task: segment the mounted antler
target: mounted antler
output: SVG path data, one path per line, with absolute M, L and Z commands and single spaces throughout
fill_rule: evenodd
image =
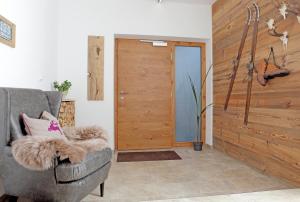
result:
M 281 6 L 279 7 L 278 8 L 281 15 L 283 16 L 284 20 L 288 17 L 286 16 L 291 13 L 292 14 L 296 16 L 298 20 L 299 24 L 300 22 L 300 13 L 299 2 L 290 0 L 289 4 L 284 3 L 286 2 L 281 3 Z
M 282 33 L 277 32 L 276 29 L 277 27 L 275 25 L 275 21 L 272 17 L 271 19 L 269 19 L 267 23 L 268 29 L 268 33 L 272 36 L 276 37 L 280 37 L 280 38 L 284 43 L 284 45 L 287 45 L 288 39 L 288 32 L 286 31 Z
M 289 0 L 287 4 L 286 1 L 274 0 L 273 1 L 273 3 L 275 7 L 279 10 L 280 14 L 280 16 L 282 16 L 284 20 L 286 19 L 288 14 L 292 14 L 296 16 L 298 20 L 299 24 L 300 22 L 300 5 L 299 0 Z
M 288 12 L 287 11 L 288 7 L 287 9 L 287 4 L 286 3 L 282 3 L 281 7 L 279 9 L 280 15 L 282 15 L 284 19 L 284 21 L 287 17 Z
M 289 36 L 287 31 L 286 31 L 282 33 L 277 32 L 276 29 L 277 28 L 275 24 L 275 20 L 272 18 L 270 19 L 269 19 L 267 23 L 268 29 L 268 33 L 272 36 L 277 37 L 281 40 L 285 51 L 287 51 Z
M 289 36 L 287 31 L 285 31 L 284 33 L 283 31 L 283 36 L 280 37 L 280 41 L 281 40 L 285 51 L 287 51 L 288 45 Z
M 272 36 L 277 37 L 281 37 L 285 35 L 282 33 L 277 32 L 276 29 L 277 27 L 275 25 L 275 21 L 272 17 L 267 23 L 268 29 L 269 34 Z

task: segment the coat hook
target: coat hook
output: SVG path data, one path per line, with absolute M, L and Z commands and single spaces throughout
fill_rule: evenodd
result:
M 101 49 L 100 49 L 98 46 L 96 50 L 97 52 L 98 57 L 100 54 Z

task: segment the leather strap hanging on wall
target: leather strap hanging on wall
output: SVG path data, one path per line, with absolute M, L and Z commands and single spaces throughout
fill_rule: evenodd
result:
M 276 60 L 274 49 L 272 46 L 270 49 L 270 52 L 268 58 L 263 60 L 256 66 L 257 78 L 258 82 L 263 86 L 267 85 L 267 81 L 276 77 L 280 77 L 289 75 L 290 71 L 284 68 L 283 69 L 283 65 L 278 65 L 277 61 Z

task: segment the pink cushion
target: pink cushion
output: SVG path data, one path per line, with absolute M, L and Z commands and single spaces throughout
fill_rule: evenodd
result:
M 25 113 L 22 113 L 22 117 L 25 125 L 26 132 L 30 135 L 35 136 L 39 135 L 54 136 L 62 136 L 64 135 L 62 130 L 60 126 L 59 127 L 59 123 L 56 118 L 55 120 L 36 119 L 28 117 Z
M 56 121 L 54 122 L 58 123 L 58 126 L 61 132 L 62 132 L 62 136 L 63 134 L 64 136 L 63 131 L 61 127 L 57 118 L 50 113 L 46 111 L 44 111 L 41 116 L 40 119 L 42 119 L 52 121 Z

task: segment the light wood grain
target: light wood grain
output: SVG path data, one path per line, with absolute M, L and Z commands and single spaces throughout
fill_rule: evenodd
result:
M 87 89 L 88 95 L 88 100 L 95 101 L 104 99 L 104 37 L 100 36 L 89 36 L 88 39 L 88 91 Z
M 118 69 L 117 73 L 118 87 L 118 93 L 117 97 L 118 101 L 118 150 L 168 148 L 172 146 L 172 119 L 171 115 L 172 107 L 171 91 L 172 87 L 171 66 L 171 55 L 170 47 L 153 47 L 152 44 L 140 42 L 139 40 L 118 39 L 117 45 Z
M 59 113 L 59 118 L 60 126 L 63 127 L 74 127 L 75 125 L 75 101 L 62 101 Z
M 214 147 L 248 164 L 265 172 L 288 180 L 296 185 L 300 185 L 300 103 L 300 82 L 299 78 L 300 74 L 300 48 L 299 44 L 300 40 L 300 26 L 295 16 L 289 16 L 286 21 L 280 20 L 277 22 L 278 30 L 282 31 L 289 30 L 290 38 L 288 53 L 289 64 L 288 67 L 292 74 L 287 77 L 277 78 L 270 81 L 266 87 L 260 86 L 255 78 L 253 84 L 252 98 L 248 126 L 243 125 L 244 110 L 246 99 L 246 94 L 247 84 L 244 80 L 247 72 L 246 65 L 249 61 L 249 57 L 252 35 L 249 34 L 244 48 L 244 52 L 238 72 L 232 95 L 227 113 L 223 109 L 226 95 L 230 81 L 228 77 L 232 70 L 232 61 L 236 56 L 240 42 L 244 25 L 246 18 L 246 7 L 253 1 L 218 0 L 213 6 L 213 47 L 214 69 L 214 127 L 213 131 L 214 137 Z M 277 56 L 283 56 L 282 45 L 279 39 L 268 35 L 265 21 L 269 18 L 275 17 L 278 13 L 271 0 L 258 0 L 257 2 L 261 8 L 262 17 L 259 29 L 256 62 L 268 56 L 269 46 L 274 46 Z M 252 27 L 249 32 L 252 33 Z
M 201 47 L 202 52 L 201 56 L 202 68 L 202 79 L 204 79 L 206 70 L 205 51 L 205 43 L 168 41 L 168 47 L 154 47 L 148 43 L 142 43 L 140 40 L 116 39 L 115 82 L 115 123 L 115 128 L 116 148 L 120 150 L 165 148 L 174 147 L 192 146 L 192 143 L 177 143 L 175 131 L 175 61 L 175 46 L 184 46 Z M 202 135 L 202 141 L 205 142 L 205 113 L 203 114 Z M 205 85 L 202 100 L 203 107 L 205 107 Z

